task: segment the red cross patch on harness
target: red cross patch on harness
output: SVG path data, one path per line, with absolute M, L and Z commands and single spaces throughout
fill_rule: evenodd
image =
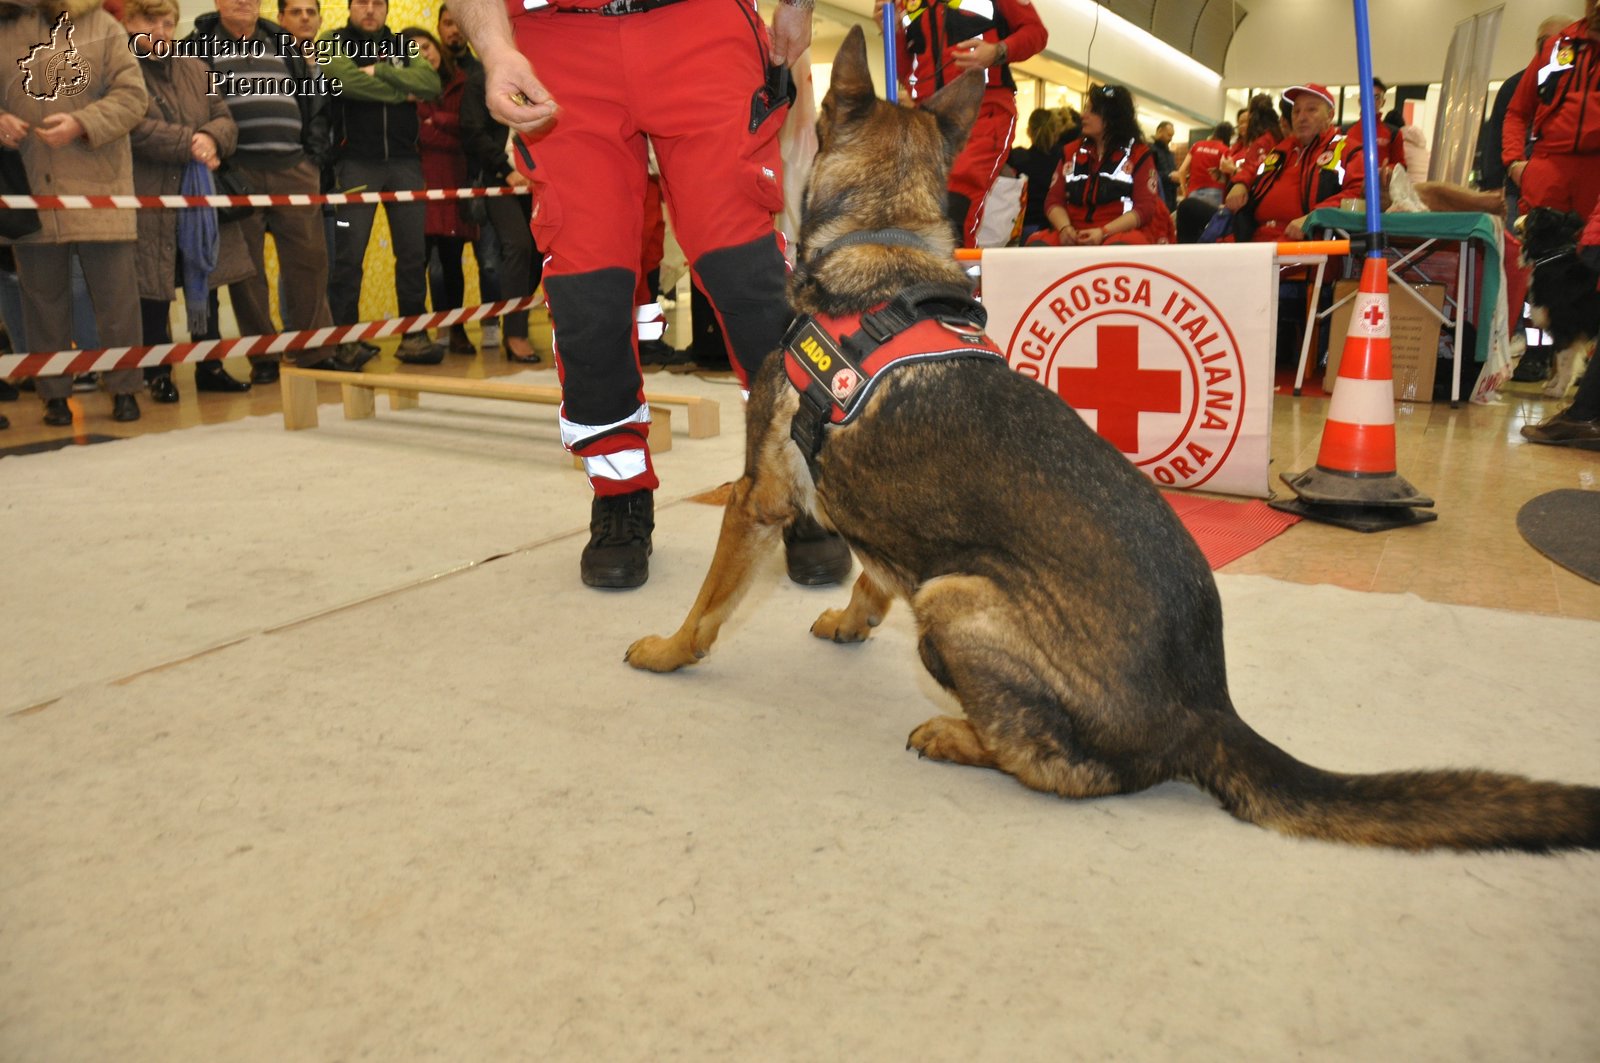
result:
M 784 352 L 786 373 L 793 387 L 830 407 L 827 424 L 847 424 L 858 415 L 886 369 L 904 364 L 963 357 L 993 358 L 1005 365 L 1005 357 L 978 325 L 929 318 L 917 321 L 871 348 L 863 358 L 850 350 L 849 337 L 867 335 L 861 329 L 862 313 L 838 317 L 818 316 L 799 319 L 786 338 Z

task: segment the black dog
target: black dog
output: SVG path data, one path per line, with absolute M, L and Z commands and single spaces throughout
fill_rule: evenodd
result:
M 1584 220 L 1577 214 L 1540 207 L 1530 211 L 1522 222 L 1522 263 L 1532 270 L 1528 299 L 1533 325 L 1549 334 L 1555 354 L 1554 372 L 1543 391 L 1547 397 L 1560 398 L 1582 373 L 1585 350 L 1600 334 L 1600 293 L 1595 272 L 1578 255 L 1576 245 Z

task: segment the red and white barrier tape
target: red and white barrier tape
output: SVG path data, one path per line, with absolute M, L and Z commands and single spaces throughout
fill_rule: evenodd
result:
M 438 328 L 537 307 L 543 303 L 543 296 L 537 295 L 428 314 L 312 330 L 304 330 L 267 335 L 154 345 L 0 355 L 0 377 L 18 378 L 81 373 L 218 360 L 225 358 L 326 346 L 430 328 Z
M 157 207 L 168 208 L 206 206 L 305 206 L 321 204 L 342 204 L 455 200 L 529 194 L 527 190 L 501 186 L 490 188 L 431 189 L 425 190 L 314 194 L 266 194 L 191 196 L 173 195 L 0 195 L 0 207 L 60 210 Z

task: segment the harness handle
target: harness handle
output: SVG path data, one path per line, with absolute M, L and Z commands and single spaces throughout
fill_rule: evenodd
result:
M 973 296 L 970 288 L 963 285 L 941 282 L 929 282 L 910 286 L 899 293 L 884 307 L 863 315 L 860 321 L 861 329 L 880 344 L 921 320 L 932 319 L 969 325 L 981 331 L 987 323 L 987 311 Z

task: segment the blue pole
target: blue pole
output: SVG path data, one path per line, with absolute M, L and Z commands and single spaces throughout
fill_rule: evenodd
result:
M 1368 239 L 1367 257 L 1382 257 L 1384 253 L 1381 220 L 1381 171 L 1379 162 L 1377 128 L 1378 119 L 1374 106 L 1370 32 L 1367 0 L 1353 0 L 1354 8 L 1361 110 L 1362 150 L 1365 179 L 1364 190 Z
M 892 103 L 898 101 L 898 90 L 896 34 L 898 17 L 897 7 L 893 0 L 884 3 L 882 11 L 882 33 L 885 49 L 886 99 Z

